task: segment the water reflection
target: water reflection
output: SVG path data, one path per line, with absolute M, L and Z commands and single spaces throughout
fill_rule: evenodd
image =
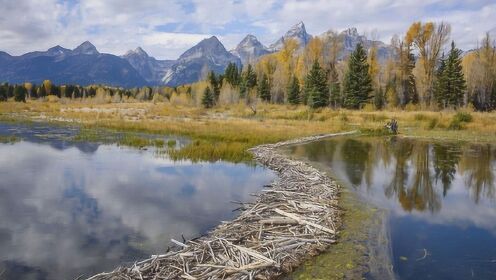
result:
M 73 279 L 81 274 L 88 275 L 113 268 L 122 263 L 165 251 L 171 238 L 182 239 L 181 235 L 190 238 L 204 232 L 221 221 L 233 218 L 235 205 L 229 202 L 252 200 L 251 194 L 273 179 L 273 174 L 264 169 L 251 167 L 244 164 L 173 162 L 165 158 L 157 158 L 152 152 L 127 149 L 111 145 L 99 145 L 89 154 L 75 146 L 58 149 L 46 144 L 21 141 L 14 144 L 0 144 L 0 279 Z
M 387 220 L 395 275 L 400 279 L 496 279 L 496 195 L 495 191 L 496 147 L 490 144 L 452 143 L 403 138 L 348 138 L 344 137 L 291 147 L 290 152 L 295 156 L 319 162 L 321 166 L 328 166 L 333 174 L 347 185 L 352 187 L 359 196 L 386 210 L 390 213 Z
M 454 143 L 430 143 L 426 141 L 401 138 L 391 138 L 386 140 L 369 138 L 353 139 L 348 138 L 341 140 L 329 140 L 291 148 L 293 154 L 305 154 L 311 160 L 327 163 L 338 173 L 343 173 L 345 179 L 356 188 L 370 189 L 378 181 L 384 181 L 384 195 L 388 198 L 395 197 L 405 211 L 417 210 L 422 211 L 438 212 L 442 206 L 442 197 L 446 197 L 451 189 L 456 176 L 464 178 L 464 184 L 469 191 L 474 202 L 478 203 L 482 198 L 495 199 L 494 185 L 496 149 L 489 144 L 477 145 Z M 373 176 L 384 176 L 374 180 Z

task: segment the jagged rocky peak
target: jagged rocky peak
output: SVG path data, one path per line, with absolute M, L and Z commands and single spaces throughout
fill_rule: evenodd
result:
M 196 45 L 185 52 L 178 59 L 165 74 L 162 79 L 163 83 L 170 86 L 176 86 L 182 84 L 195 82 L 201 79 L 204 72 L 208 70 L 217 73 L 221 73 L 224 71 L 228 64 L 232 62 L 241 65 L 240 58 L 227 51 L 220 41 L 214 36 L 203 40 Z
M 240 58 L 243 64 L 255 62 L 259 57 L 271 52 L 253 35 L 249 34 L 243 39 L 231 53 Z
M 249 34 L 238 44 L 237 49 L 239 48 L 257 46 L 262 46 L 262 45 L 254 35 L 250 34 Z
M 300 22 L 296 24 L 286 33 L 285 38 L 286 36 L 291 37 L 299 37 L 303 38 L 308 37 L 308 35 L 306 31 L 305 25 L 301 20 Z
M 227 52 L 227 51 L 223 45 L 216 36 L 212 36 L 212 37 L 204 39 L 181 55 L 178 60 L 199 57 L 207 55 L 214 55 L 223 54 Z
M 347 29 L 343 31 L 342 30 L 342 34 L 353 37 L 358 37 L 359 35 L 357 28 L 353 27 Z
M 143 57 L 146 58 L 150 56 L 140 47 L 137 47 L 135 50 L 131 50 L 127 51 L 124 55 L 124 57 L 135 56 Z
M 48 55 L 60 55 L 65 54 L 70 52 L 70 50 L 62 47 L 59 45 L 53 47 L 48 49 L 47 52 Z
M 299 44 L 299 48 L 303 48 L 307 45 L 311 38 L 311 34 L 310 36 L 306 31 L 306 30 L 305 26 L 303 22 L 299 22 L 290 28 L 283 37 L 282 37 L 274 43 L 270 45 L 270 49 L 274 51 L 277 51 L 281 49 L 284 44 L 285 41 L 289 39 L 295 39 Z
M 90 55 L 99 54 L 99 53 L 96 48 L 91 42 L 87 41 L 84 42 L 76 48 L 73 51 L 74 54 L 83 54 Z

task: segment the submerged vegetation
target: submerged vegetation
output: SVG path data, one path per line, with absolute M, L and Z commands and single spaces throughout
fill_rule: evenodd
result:
M 0 143 L 14 143 L 20 141 L 20 138 L 15 136 L 7 135 L 0 135 Z

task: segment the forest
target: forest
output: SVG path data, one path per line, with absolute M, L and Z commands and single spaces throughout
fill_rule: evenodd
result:
M 467 108 L 478 111 L 493 111 L 496 107 L 496 44 L 488 33 L 478 44 L 478 48 L 464 52 L 456 47 L 456 42 L 450 40 L 451 27 L 448 23 L 416 22 L 402 35 L 394 35 L 390 44 L 393 53 L 385 58 L 378 55 L 378 41 L 373 41 L 369 47 L 359 43 L 350 55 L 342 55 L 343 42 L 336 32 L 324 38 L 314 36 L 305 48 L 300 48 L 295 40 L 286 40 L 282 49 L 278 52 L 263 56 L 255 62 L 240 68 L 235 64 L 229 64 L 224 73 L 205 72 L 203 81 L 177 87 L 148 87 L 128 89 L 99 85 L 84 86 L 70 85 L 56 85 L 47 80 L 39 85 L 28 83 L 17 85 L 1 84 L 0 89 L 0 101 L 12 100 L 41 99 L 56 100 L 60 99 L 91 100 L 104 103 L 134 101 L 169 102 L 173 104 L 200 106 L 210 108 L 218 105 L 245 104 L 255 112 L 259 102 L 278 104 L 307 105 L 311 108 L 329 107 L 334 108 L 377 110 L 387 109 L 414 110 L 436 110 Z

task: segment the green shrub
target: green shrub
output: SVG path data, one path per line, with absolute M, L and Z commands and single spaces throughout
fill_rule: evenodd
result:
M 453 118 L 453 121 L 464 122 L 469 123 L 467 122 L 472 122 L 473 118 L 471 114 L 466 112 L 457 112 Z
M 449 130 L 460 130 L 464 129 L 464 122 L 454 119 L 453 119 L 450 123 L 448 127 Z
M 167 141 L 167 146 L 170 147 L 175 147 L 176 145 L 176 140 L 172 139 Z
M 385 128 L 361 128 L 360 131 L 360 133 L 368 136 L 380 136 L 395 135 L 389 129 Z
M 472 121 L 473 119 L 472 115 L 470 113 L 464 112 L 459 112 L 454 115 L 454 116 L 448 127 L 449 130 L 461 130 L 465 128 L 465 123 L 468 123 Z

